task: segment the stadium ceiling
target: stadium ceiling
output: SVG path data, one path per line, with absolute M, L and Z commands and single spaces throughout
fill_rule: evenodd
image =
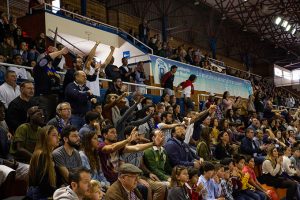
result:
M 199 3 L 203 3 L 216 9 L 220 12 L 223 20 L 230 19 L 240 24 L 242 31 L 249 31 L 257 33 L 261 40 L 267 39 L 277 46 L 285 49 L 291 53 L 296 55 L 300 55 L 299 46 L 300 48 L 300 0 L 191 0 L 195 7 Z M 276 25 L 275 21 L 279 16 L 281 19 L 280 23 Z M 286 25 L 284 28 L 282 25 L 283 21 L 287 21 L 290 26 Z

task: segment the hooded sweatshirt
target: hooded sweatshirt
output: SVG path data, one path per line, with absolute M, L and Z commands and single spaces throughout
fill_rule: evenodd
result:
M 58 189 L 54 192 L 53 199 L 54 200 L 79 200 L 79 199 L 77 195 L 70 187 L 71 186 L 66 186 L 68 187 L 63 187 Z

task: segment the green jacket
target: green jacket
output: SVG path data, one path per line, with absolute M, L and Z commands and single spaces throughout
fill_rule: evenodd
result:
M 170 176 L 172 168 L 171 167 L 169 163 L 169 160 L 166 153 L 164 149 L 163 148 L 160 154 L 159 151 L 155 146 L 144 151 L 144 162 L 148 169 L 154 174 L 162 181 L 167 181 L 167 180 Z

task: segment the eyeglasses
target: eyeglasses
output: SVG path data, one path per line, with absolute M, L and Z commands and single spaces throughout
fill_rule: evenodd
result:
M 71 108 L 62 108 L 59 110 L 71 110 Z

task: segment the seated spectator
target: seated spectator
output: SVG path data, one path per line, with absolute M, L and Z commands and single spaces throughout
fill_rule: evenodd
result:
M 87 133 L 91 131 L 95 131 L 100 137 L 101 133 L 101 129 L 99 121 L 99 114 L 96 112 L 90 111 L 86 113 L 85 118 L 86 123 L 83 126 L 79 131 L 79 134 L 81 138 Z
M 185 128 L 182 126 L 177 126 L 173 128 L 172 127 L 171 135 L 172 133 L 172 138 L 170 138 L 167 142 L 165 146 L 165 149 L 170 160 L 170 163 L 173 167 L 177 165 L 190 166 L 194 166 L 194 167 L 199 169 L 200 167 L 201 162 L 199 157 L 194 154 L 186 143 L 184 143 L 185 135 Z
M 135 127 L 132 131 L 130 135 L 127 139 L 117 142 L 117 134 L 116 129 L 112 126 L 106 126 L 101 131 L 105 142 L 101 142 L 98 147 L 98 151 L 100 159 L 102 165 L 102 169 L 104 174 L 107 179 L 111 184 L 117 180 L 118 175 L 117 173 L 122 162 L 123 162 L 121 159 L 121 155 L 127 153 L 134 153 L 145 150 L 146 149 L 152 147 L 153 143 L 152 142 L 143 144 L 129 145 L 131 142 L 135 140 L 137 136 L 137 131 Z
M 218 119 L 214 117 L 215 118 L 211 118 L 210 125 L 210 126 L 212 129 L 212 143 L 215 145 L 217 145 L 218 141 L 218 139 L 220 132 L 218 128 L 219 124 L 219 123 Z
M 221 131 L 218 137 L 218 143 L 215 149 L 215 155 L 216 159 L 221 160 L 225 159 L 226 158 L 231 158 L 233 153 L 233 149 L 230 144 L 229 135 L 226 131 Z
M 10 103 L 12 101 L 20 95 L 20 87 L 16 84 L 17 76 L 16 78 L 16 73 L 13 71 L 7 70 L 5 76 L 5 83 L 3 83 L 0 87 L 0 101 L 4 103 L 6 110 L 8 107 L 8 106 Z
M 54 192 L 56 188 L 56 175 L 54 165 L 52 158 L 52 152 L 58 145 L 58 133 L 55 127 L 50 125 L 51 126 L 46 126 L 40 129 L 38 133 L 39 133 L 39 139 L 36 145 L 35 150 L 33 154 L 30 162 L 29 175 L 29 186 L 27 196 L 32 199 L 45 199 L 49 197 L 52 197 Z
M 263 175 L 260 178 L 261 183 L 277 188 L 285 188 L 287 189 L 286 196 L 286 200 L 293 200 L 297 190 L 297 183 L 289 179 L 285 178 L 281 176 L 281 172 L 283 159 L 282 156 L 278 156 L 278 152 L 276 147 L 272 144 L 268 149 L 268 153 L 266 158 L 262 165 L 262 171 Z
M 18 126 L 26 122 L 27 118 L 27 110 L 31 107 L 37 105 L 37 104 L 32 97 L 34 96 L 34 86 L 32 82 L 28 81 L 25 81 L 21 83 L 20 88 L 20 96 L 19 96 L 12 101 L 11 102 L 8 107 L 6 118 L 7 123 L 11 131 L 14 133 Z
M 45 125 L 45 118 L 42 110 L 37 106 L 32 106 L 34 107 L 29 108 L 27 112 L 28 118 L 28 123 L 21 124 L 17 129 L 14 135 L 14 136 L 10 151 L 11 154 L 14 155 L 15 159 L 21 162 L 28 163 L 29 163 L 30 160 L 35 149 L 36 144 L 38 140 L 39 135 L 38 133 L 39 129 Z
M 105 198 L 105 200 L 118 200 L 129 199 L 127 200 L 136 199 L 143 199 L 143 198 L 139 190 L 137 189 L 138 177 L 142 172 L 139 168 L 131 164 L 127 163 L 120 165 L 118 179 L 113 183 L 106 193 Z
M 67 102 L 63 102 L 59 104 L 58 104 L 56 108 L 56 116 L 50 120 L 49 120 L 47 124 L 55 126 L 59 134 L 59 136 L 62 132 L 63 128 L 67 126 L 67 125 L 71 125 L 70 123 L 71 111 L 71 107 L 69 103 Z
M 2 35 L 0 38 L 1 38 L 0 40 L 2 40 L 3 37 L 3 41 L 1 41 L 0 47 L 0 54 L 4 56 L 7 59 L 12 58 L 13 54 L 14 43 L 13 39 L 10 35 L 6 34 L 4 34 L 2 38 Z
M 212 161 L 213 159 L 213 157 L 211 149 L 211 142 L 212 144 L 211 137 L 211 128 L 207 127 L 206 127 L 201 130 L 200 139 L 200 141 L 198 145 L 197 144 L 197 149 L 196 151 L 198 156 L 202 158 L 206 161 Z
M 19 46 L 18 45 L 18 49 L 14 49 L 13 54 L 14 55 L 20 55 L 22 58 L 24 63 L 27 64 L 28 62 L 28 44 L 25 42 L 21 42 Z
M 72 126 L 66 126 L 63 130 L 61 135 L 64 142 L 63 146 L 61 146 L 54 150 L 52 154 L 56 169 L 57 173 L 58 180 L 57 181 L 57 186 L 62 186 L 60 185 L 65 184 L 68 182 L 68 178 L 71 170 L 82 166 L 82 163 L 79 152 L 75 148 L 79 148 L 80 142 L 80 138 L 77 130 L 76 127 Z
M 75 126 L 78 130 L 84 125 L 84 120 L 83 118 L 85 114 L 88 110 L 91 102 L 96 104 L 97 100 L 93 94 L 90 90 L 85 84 L 86 84 L 86 74 L 82 71 L 77 71 L 74 73 L 75 81 L 69 84 L 66 88 L 65 93 L 65 97 L 66 101 L 70 103 L 72 109 L 71 124 Z
M 7 69 L 15 72 L 17 76 L 17 80 L 20 81 L 26 80 L 29 79 L 28 74 L 25 68 L 19 67 L 10 67 Z M 13 56 L 13 63 L 16 65 L 21 65 L 19 66 L 23 65 L 23 60 L 21 56 L 22 55 L 17 54 Z
M 83 167 L 84 167 L 91 171 L 91 175 L 92 179 L 99 181 L 104 188 L 107 189 L 110 185 L 110 184 L 106 179 L 102 171 L 99 156 L 97 152 L 98 144 L 98 136 L 97 132 L 93 131 L 92 131 L 85 133 L 82 138 L 82 150 L 80 151 L 79 152 L 81 159 Z
M 6 159 L 8 156 L 10 144 L 12 139 L 12 135 L 9 131 L 8 127 L 5 121 L 5 108 L 3 103 L 1 101 L 0 103 L 0 158 L 2 158 Z
M 143 176 L 139 179 L 138 183 L 138 188 L 145 187 L 147 188 L 148 194 L 147 193 L 148 199 L 158 200 L 163 199 L 164 199 L 166 192 L 166 185 L 160 181 L 158 177 L 149 170 L 144 163 L 143 159 L 144 151 L 134 151 L 132 152 L 127 152 L 123 153 L 122 158 L 122 160 L 126 163 L 130 163 L 140 168 L 143 172 Z M 152 144 L 148 140 L 143 137 L 143 135 L 138 135 L 134 140 L 127 144 L 127 147 L 136 147 L 144 149 L 149 149 L 149 145 L 160 145 L 163 143 L 164 140 L 163 133 L 158 133 L 152 142 Z M 125 129 L 124 133 L 126 138 L 130 137 L 131 133 L 134 128 L 134 126 L 127 126 Z
M 245 198 L 251 198 L 261 200 L 267 200 L 267 197 L 265 193 L 259 190 L 256 190 L 254 186 L 251 184 L 251 177 L 249 173 L 245 173 L 242 171 L 244 167 L 245 163 L 245 156 L 235 155 L 234 159 L 234 163 L 237 171 L 237 176 L 240 180 L 242 184 L 241 187 L 241 191 L 239 192 L 239 196 L 241 196 Z
M 209 162 L 205 162 L 202 168 L 203 174 L 199 177 L 197 185 L 202 184 L 206 192 L 204 193 L 203 198 L 203 199 L 212 200 L 212 199 L 217 200 L 225 200 L 225 198 L 224 197 L 220 197 L 219 191 L 218 187 L 219 188 L 218 184 L 214 181 L 213 177 L 215 168 L 213 164 Z
M 101 200 L 103 199 L 105 194 L 104 193 L 103 191 L 102 193 L 102 187 L 100 182 L 96 180 L 91 180 L 90 182 L 90 186 L 87 197 L 90 200 Z
M 295 170 L 297 169 L 292 164 L 292 159 L 291 161 L 290 157 L 292 153 L 292 148 L 288 146 L 283 148 L 284 152 L 282 166 L 282 170 L 285 176 L 293 180 L 297 180 L 295 181 L 299 182 L 300 178 L 299 179 L 300 171 Z
M 90 185 L 91 178 L 90 171 L 82 167 L 78 167 L 78 168 L 72 170 L 69 175 L 69 186 L 65 187 L 62 187 L 56 190 L 53 195 L 53 200 L 63 200 L 61 199 L 68 200 L 81 200 L 86 197 L 87 192 L 88 193 Z
M 300 161 L 299 163 L 300 155 L 300 151 L 299 146 L 295 145 L 294 146 L 292 149 L 292 153 L 293 151 L 291 158 L 290 156 L 291 162 L 291 164 L 295 167 L 296 171 L 300 171 Z
M 256 146 L 256 144 L 254 140 L 253 139 L 254 135 L 254 131 L 253 130 L 248 128 L 246 131 L 245 137 L 242 139 L 240 148 L 241 152 L 242 153 L 248 155 L 252 157 L 253 156 L 255 160 L 256 163 L 260 164 L 264 161 L 265 157 L 261 154 L 267 149 L 267 146 L 265 145 L 260 146 Z
M 273 197 L 274 195 L 278 198 L 276 193 L 275 191 L 270 189 L 266 190 L 257 179 L 256 175 L 254 171 L 255 166 L 255 162 L 253 157 L 248 157 L 247 159 L 246 157 L 246 162 L 244 167 L 242 171 L 245 174 L 249 173 L 249 183 L 253 186 L 254 186 L 256 190 L 264 193 L 268 196 L 272 195 Z
M 189 177 L 188 171 L 186 166 L 176 166 L 173 168 L 170 186 L 170 188 L 168 192 L 168 195 L 167 200 L 188 200 L 190 199 L 189 194 L 189 190 L 186 185 L 188 183 Z
M 161 103 L 165 105 L 165 107 L 170 106 L 170 102 L 169 104 L 170 100 L 170 95 L 167 93 L 163 93 L 163 95 L 161 97 Z
M 169 161 L 169 159 L 165 150 L 163 146 L 165 144 L 164 140 L 159 144 L 157 144 L 151 148 L 148 148 L 144 153 L 143 157 L 146 167 L 162 181 L 166 181 L 170 182 L 171 167 Z M 156 129 L 157 130 L 153 130 L 151 135 L 152 141 L 162 133 L 161 131 Z
M 148 107 L 144 110 L 146 110 L 145 115 L 147 116 L 151 115 L 152 117 L 145 122 L 145 123 L 138 126 L 138 130 L 140 134 L 144 134 L 145 138 L 150 139 L 151 139 L 150 135 L 151 133 L 155 128 L 155 121 L 153 115 L 155 111 L 155 109 L 154 105 L 150 105 L 152 106 L 145 106 Z
M 167 112 L 162 113 L 161 118 L 161 123 L 157 124 L 157 127 L 162 130 L 163 134 L 164 133 L 165 142 L 166 144 L 168 140 L 172 137 L 171 133 L 172 129 L 173 128 L 179 125 L 178 123 L 174 123 L 173 125 L 173 120 L 172 113 L 170 113 L 166 111 Z

